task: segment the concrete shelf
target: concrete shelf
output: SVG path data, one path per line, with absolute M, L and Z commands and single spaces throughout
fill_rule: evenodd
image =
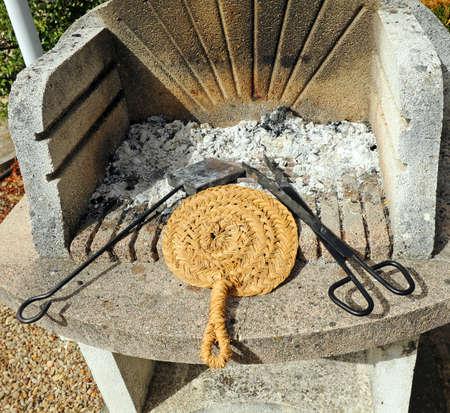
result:
M 449 261 L 437 257 L 431 260 L 406 262 L 417 284 L 416 290 L 411 296 L 403 297 L 395 296 L 369 280 L 364 280 L 376 302 L 374 311 L 370 316 L 360 318 L 349 315 L 333 304 L 327 297 L 328 286 L 342 276 L 336 264 L 298 263 L 289 279 L 269 295 L 250 297 L 233 297 L 228 300 L 227 309 L 228 330 L 233 341 L 234 361 L 240 363 L 275 363 L 340 355 L 407 339 L 450 322 L 450 284 Z M 39 323 L 51 331 L 79 342 L 130 356 L 148 359 L 188 363 L 201 363 L 199 356 L 200 343 L 207 320 L 210 291 L 189 286 L 170 273 L 164 262 L 160 261 L 153 264 L 110 263 L 94 264 L 78 276 L 81 285 L 74 281 L 58 295 L 49 312 Z M 0 299 L 14 309 L 27 297 L 47 291 L 77 266 L 74 262 L 67 260 L 43 260 L 38 258 L 31 241 L 29 218 L 26 202 L 22 201 L 0 227 L 0 239 L 9 240 L 0 244 L 0 258 L 2 265 L 0 276 Z M 357 301 L 357 294 L 350 290 L 345 293 Z

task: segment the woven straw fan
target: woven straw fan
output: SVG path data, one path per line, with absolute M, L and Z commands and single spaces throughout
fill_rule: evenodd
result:
M 228 295 L 243 296 L 267 294 L 288 277 L 294 265 L 298 247 L 298 236 L 296 223 L 290 212 L 282 203 L 261 191 L 236 185 L 225 185 L 205 190 L 185 200 L 172 214 L 165 228 L 163 238 L 163 254 L 168 267 L 179 278 L 195 286 L 212 289 L 209 320 L 202 342 L 200 356 L 207 365 L 213 368 L 223 368 L 231 357 L 230 340 L 226 329 L 225 312 L 226 299 Z M 212 354 L 212 346 L 217 340 L 220 351 L 218 355 Z

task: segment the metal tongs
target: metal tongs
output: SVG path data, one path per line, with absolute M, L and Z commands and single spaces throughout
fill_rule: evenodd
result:
M 331 285 L 328 291 L 328 295 L 333 302 L 346 311 L 355 316 L 364 316 L 370 314 L 374 307 L 374 302 L 366 289 L 347 265 L 347 261 L 351 259 L 353 268 L 358 266 L 373 277 L 392 293 L 399 295 L 409 295 L 415 290 L 415 284 L 408 270 L 398 262 L 391 260 L 387 260 L 372 266 L 367 265 L 357 254 L 357 253 L 320 222 L 290 183 L 289 178 L 279 166 L 264 156 L 265 163 L 275 176 L 275 181 L 269 178 L 256 169 L 244 163 L 242 164 L 248 175 L 254 177 L 261 186 L 269 191 L 291 210 L 293 214 L 309 225 L 339 265 L 343 269 L 347 276 Z M 352 307 L 337 297 L 335 293 L 338 288 L 352 281 L 367 302 L 367 308 L 361 309 Z M 399 270 L 408 283 L 408 288 L 399 290 L 381 276 L 381 269 L 389 266 L 393 267 Z

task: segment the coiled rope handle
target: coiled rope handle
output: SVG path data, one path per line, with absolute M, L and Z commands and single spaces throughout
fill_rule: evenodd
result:
M 277 200 L 262 191 L 235 185 L 227 185 L 206 189 L 187 199 L 173 212 L 166 225 L 163 235 L 163 251 L 165 262 L 170 270 L 179 278 L 192 285 L 202 288 L 212 288 L 208 326 L 204 332 L 200 353 L 201 360 L 212 368 L 223 368 L 231 357 L 230 340 L 226 329 L 225 312 L 227 295 L 249 296 L 269 293 L 288 277 L 294 265 L 298 248 L 298 232 L 295 220 L 287 208 Z M 213 346 L 217 341 L 219 349 L 218 354 L 213 354 Z
M 231 357 L 232 353 L 230 347 L 230 339 L 226 329 L 226 319 L 225 315 L 226 309 L 226 302 L 228 291 L 232 288 L 233 284 L 228 280 L 222 279 L 213 284 L 210 305 L 209 321 L 204 333 L 200 353 L 201 360 L 212 368 L 218 369 L 223 368 Z M 217 340 L 220 352 L 216 355 L 212 353 L 212 349 L 213 345 Z

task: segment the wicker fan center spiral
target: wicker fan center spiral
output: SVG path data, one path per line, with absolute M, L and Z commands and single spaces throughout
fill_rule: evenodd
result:
M 212 367 L 224 367 L 231 355 L 229 348 L 229 339 L 225 326 L 225 303 L 227 295 L 249 296 L 268 293 L 288 277 L 294 265 L 298 247 L 298 236 L 296 223 L 292 215 L 282 203 L 261 191 L 236 185 L 226 185 L 207 189 L 185 200 L 172 214 L 165 228 L 163 238 L 163 253 L 167 266 L 179 278 L 195 286 L 209 288 L 213 288 L 210 310 L 210 320 L 203 340 L 201 354 L 203 361 Z M 218 340 L 220 352 L 218 356 L 212 355 L 212 344 Z

